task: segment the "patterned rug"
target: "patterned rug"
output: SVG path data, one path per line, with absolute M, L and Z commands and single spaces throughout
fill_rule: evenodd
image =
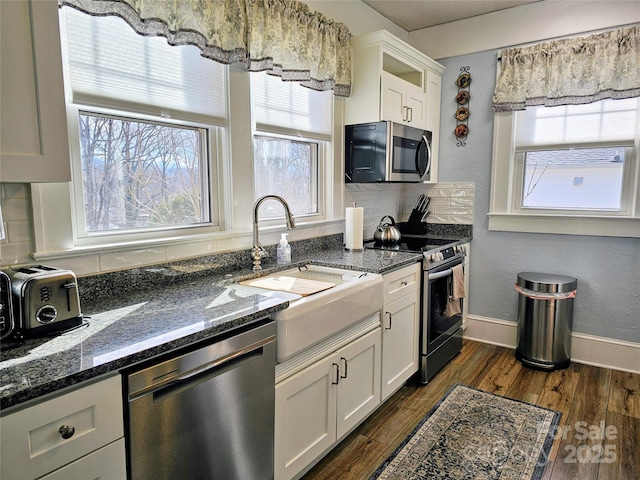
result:
M 539 480 L 542 476 L 561 414 L 554 411 L 461 385 L 454 385 L 433 409 L 425 417 L 396 450 L 377 470 L 370 479 L 422 480 L 445 479 L 493 480 L 498 479 Z

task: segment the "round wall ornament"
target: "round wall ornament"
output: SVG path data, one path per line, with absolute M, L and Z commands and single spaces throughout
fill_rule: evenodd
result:
M 470 114 L 469 109 L 466 107 L 459 107 L 454 115 L 454 116 L 458 121 L 462 121 L 466 120 L 469 116 Z
M 459 75 L 456 81 L 456 85 L 460 88 L 467 88 L 471 82 L 471 77 L 469 73 L 468 72 L 464 72 Z
M 468 135 L 469 131 L 468 126 L 465 124 L 458 124 L 454 130 L 454 135 L 459 138 L 465 137 Z
M 470 94 L 468 90 L 465 90 L 461 91 L 456 95 L 455 100 L 459 105 L 463 105 L 469 102 L 470 98 Z

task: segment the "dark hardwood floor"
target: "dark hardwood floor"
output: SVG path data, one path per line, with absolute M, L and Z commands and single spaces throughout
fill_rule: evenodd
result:
M 425 386 L 409 382 L 403 387 L 303 477 L 303 480 L 366 480 L 399 444 L 419 421 L 455 383 L 464 384 L 500 395 L 560 411 L 562 415 L 559 428 L 544 475 L 543 480 L 575 479 L 580 480 L 640 480 L 640 375 L 572 363 L 568 369 L 546 372 L 529 369 L 516 360 L 513 350 L 466 340 L 460 354 Z

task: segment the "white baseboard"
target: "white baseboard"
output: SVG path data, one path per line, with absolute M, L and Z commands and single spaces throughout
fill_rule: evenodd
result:
M 640 344 L 636 343 L 572 332 L 571 361 L 579 363 L 633 373 L 640 373 Z M 467 327 L 464 331 L 463 338 L 513 349 L 517 347 L 517 323 L 508 321 L 473 315 L 469 315 L 467 319 Z

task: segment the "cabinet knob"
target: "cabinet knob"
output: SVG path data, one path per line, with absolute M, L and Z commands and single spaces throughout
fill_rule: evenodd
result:
M 408 282 L 406 281 L 401 281 L 401 286 L 407 286 L 408 284 Z
M 59 432 L 63 439 L 67 439 L 71 438 L 74 434 L 76 429 L 72 426 L 64 425 L 62 425 L 59 430 Z

